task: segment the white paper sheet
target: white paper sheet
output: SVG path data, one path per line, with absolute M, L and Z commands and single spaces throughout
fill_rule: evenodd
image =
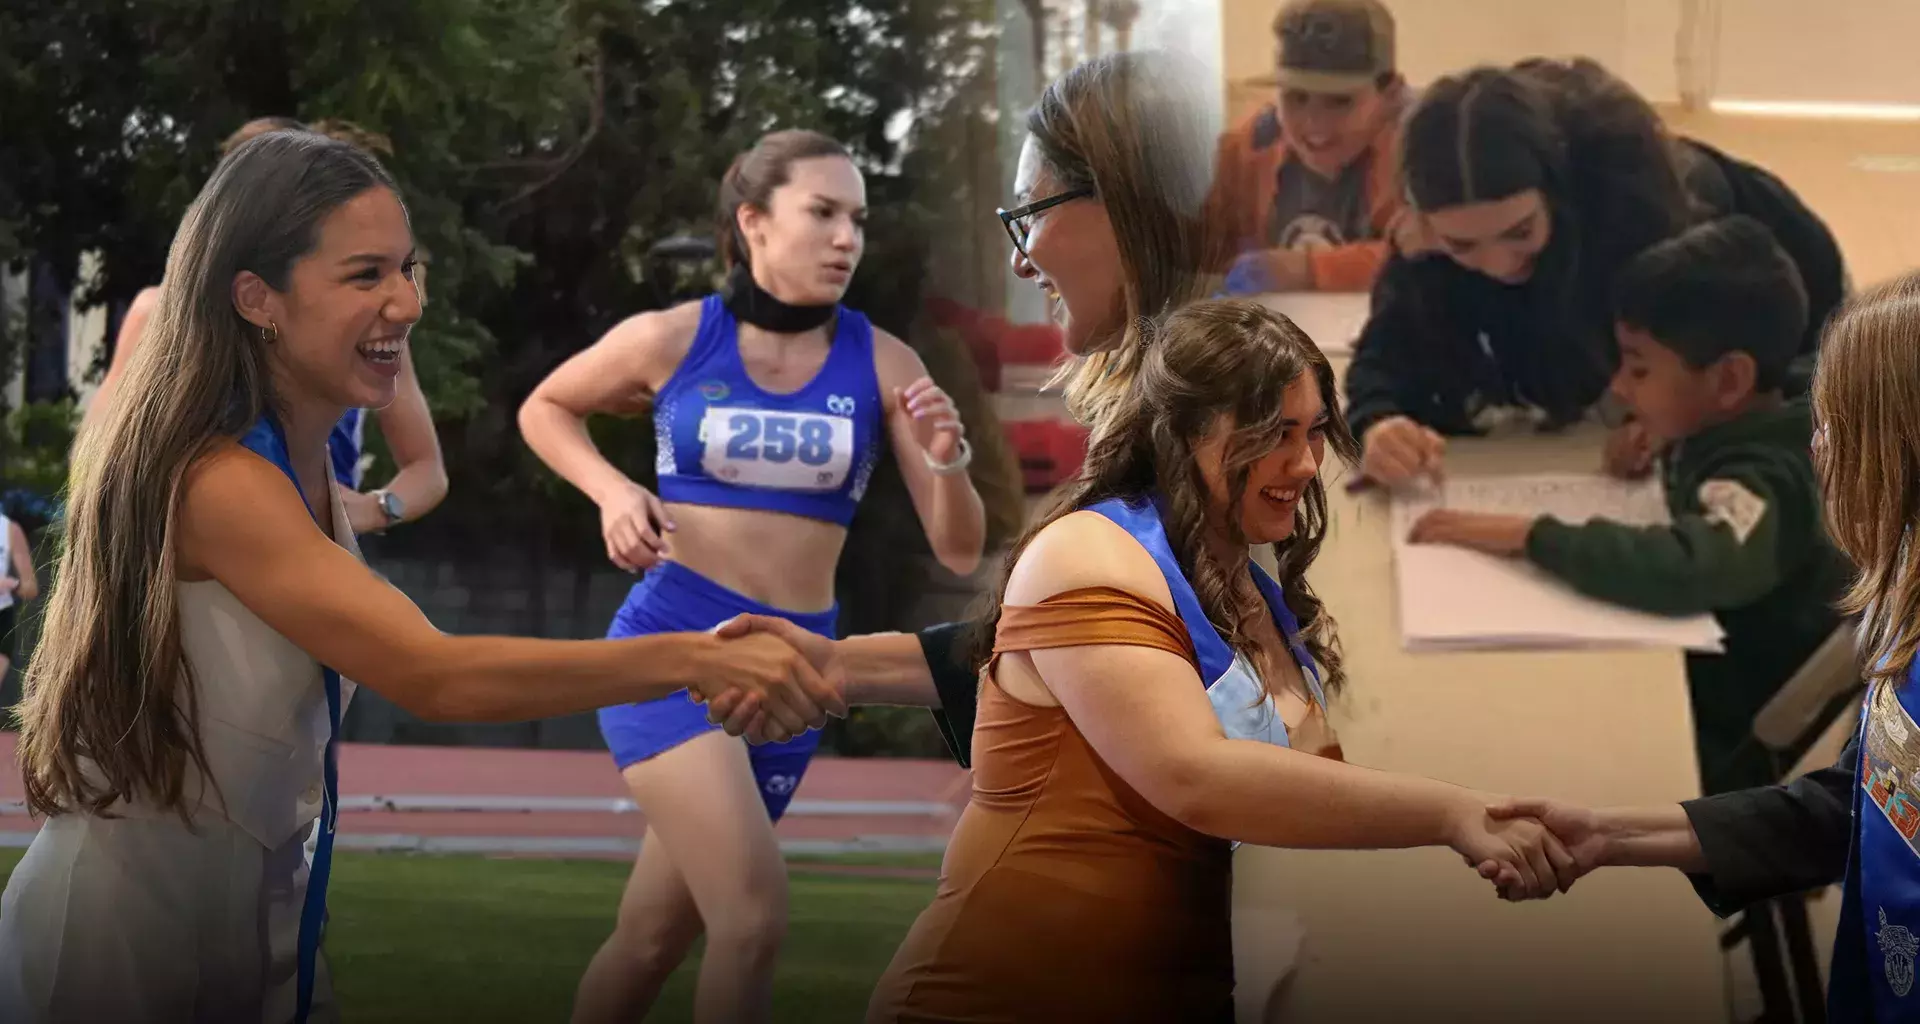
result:
M 1312 339 L 1326 356 L 1350 355 L 1369 315 L 1369 296 L 1365 293 L 1279 293 L 1261 296 L 1260 301 L 1268 307 L 1288 317 Z
M 1409 544 L 1406 536 L 1421 514 L 1436 506 L 1528 516 L 1548 514 L 1576 524 L 1597 516 L 1638 526 L 1669 522 L 1659 482 L 1629 483 L 1589 474 L 1448 479 L 1443 489 L 1395 494 L 1391 520 L 1403 639 L 1408 649 L 1457 649 L 1514 647 L 1654 646 L 1719 651 L 1724 633 L 1710 614 L 1670 617 L 1638 612 L 1585 597 L 1522 560 L 1501 558 L 1450 546 Z

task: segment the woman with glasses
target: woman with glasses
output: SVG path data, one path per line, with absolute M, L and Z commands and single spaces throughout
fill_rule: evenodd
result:
M 520 412 L 520 427 L 534 453 L 598 504 L 609 560 L 642 575 L 611 625 L 610 637 L 708 629 L 740 613 L 757 612 L 823 643 L 836 632 L 835 572 L 852 518 L 884 449 L 891 447 L 936 557 L 955 574 L 971 573 L 981 557 L 985 513 L 967 472 L 971 451 L 952 403 L 910 348 L 840 303 L 864 251 L 865 181 L 840 142 L 807 130 L 769 133 L 736 160 L 720 183 L 717 232 L 729 275 L 721 294 L 629 319 L 556 370 L 532 394 Z M 820 742 L 818 732 L 776 733 L 752 749 L 712 727 L 701 708 L 685 694 L 601 709 L 600 726 L 618 768 L 647 818 L 648 830 L 611 934 L 585 972 L 573 1011 L 576 1022 L 641 1018 L 697 937 L 707 935 L 694 1007 L 697 1021 L 767 1020 L 774 964 L 786 925 L 786 874 L 773 832 Z M 585 427 L 589 415 L 630 413 L 648 407 L 658 433 L 657 491 L 650 491 L 598 452 Z
M 1207 269 L 1220 266 L 1217 236 L 1201 209 L 1209 187 L 1199 78 L 1163 56 L 1135 53 L 1098 58 L 1051 84 L 1031 116 L 1016 175 L 1016 206 L 1000 214 L 1014 241 L 1014 270 L 1047 293 L 1074 359 L 1065 377 L 1069 409 L 1092 429 L 1086 465 L 1052 510 L 1019 541 L 998 580 L 986 623 L 958 659 L 979 667 L 973 795 L 952 836 L 936 896 L 904 941 L 870 1002 L 868 1021 L 1232 1021 L 1231 852 L 1234 843 L 1344 849 L 1447 845 L 1479 864 L 1479 850 L 1505 867 L 1487 872 L 1509 895 L 1550 892 L 1567 857 L 1536 822 L 1494 822 L 1495 798 L 1441 782 L 1346 765 L 1325 715 L 1325 697 L 1342 683 L 1334 624 L 1305 579 L 1327 526 L 1320 467 L 1326 455 L 1358 455 L 1341 422 L 1333 370 L 1309 338 L 1282 318 L 1248 302 L 1191 302 L 1211 289 Z M 1283 571 L 1273 580 L 1250 562 L 1250 544 L 1271 544 Z M 865 703 L 887 686 L 860 673 L 846 698 Z
M 1068 364 L 1063 373 L 1071 416 L 1096 431 L 1108 420 L 1139 364 L 1147 339 L 1145 321 L 1217 291 L 1233 253 L 1228 234 L 1213 230 L 1204 213 L 1215 137 L 1203 112 L 1203 72 L 1164 52 L 1105 56 L 1082 65 L 1049 85 L 1027 118 L 1028 136 L 1019 157 L 1012 207 L 997 211 L 1012 243 L 1012 269 L 1046 295 L 1050 315 L 1061 325 Z M 966 648 L 967 622 L 944 623 L 913 634 L 873 634 L 832 641 L 804 634 L 775 617 L 746 616 L 728 625 L 733 634 L 762 629 L 778 632 L 833 673 L 861 703 L 932 707 L 951 752 L 963 767 L 970 764 L 977 670 Z M 707 709 L 730 732 L 759 738 L 753 704 L 728 700 Z

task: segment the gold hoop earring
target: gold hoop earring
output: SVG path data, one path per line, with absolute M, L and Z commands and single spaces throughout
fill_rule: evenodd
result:
M 262 329 L 262 338 L 263 342 L 270 345 L 278 342 L 279 336 L 277 325 L 274 321 L 270 320 L 268 326 Z

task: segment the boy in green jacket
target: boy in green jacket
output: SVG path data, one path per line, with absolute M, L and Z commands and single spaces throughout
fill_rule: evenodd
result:
M 1688 654 L 1688 672 L 1703 788 L 1708 794 L 1775 782 L 1788 767 L 1751 737 L 1754 715 L 1841 622 L 1833 608 L 1851 570 L 1826 535 L 1812 454 L 1812 416 L 1806 400 L 1783 400 L 1781 386 L 1804 332 L 1808 303 L 1797 269 L 1764 226 L 1743 216 L 1703 224 L 1648 249 L 1628 265 L 1616 283 L 1615 316 L 1620 362 L 1610 385 L 1664 453 L 1661 466 L 1672 525 L 1639 528 L 1599 519 L 1576 525 L 1556 520 L 1439 509 L 1414 524 L 1411 542 L 1453 544 L 1505 556 L 1522 557 L 1590 597 L 1667 616 L 1713 612 L 1726 633 L 1724 654 Z

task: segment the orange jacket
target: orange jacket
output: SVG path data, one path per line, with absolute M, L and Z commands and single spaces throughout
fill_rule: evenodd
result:
M 1278 171 L 1290 155 L 1275 107 L 1269 104 L 1221 138 L 1214 188 L 1214 207 L 1229 231 L 1237 254 L 1264 248 L 1266 232 L 1276 194 Z M 1389 230 L 1405 204 L 1398 171 L 1398 118 L 1389 116 L 1359 159 L 1369 161 L 1366 200 L 1372 238 L 1309 253 L 1313 289 L 1323 291 L 1367 291 L 1390 253 Z

